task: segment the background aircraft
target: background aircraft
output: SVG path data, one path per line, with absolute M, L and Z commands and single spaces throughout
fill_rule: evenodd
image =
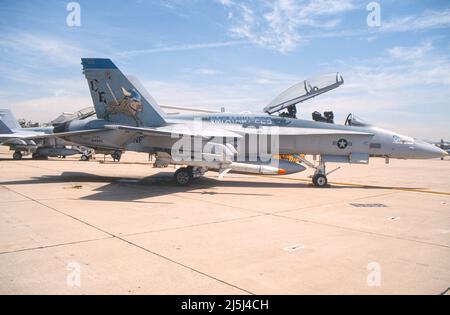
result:
M 61 156 L 63 157 L 78 154 L 83 154 L 87 150 L 74 146 L 68 146 L 67 142 L 61 139 L 48 135 L 53 135 L 53 127 L 42 127 L 22 128 L 10 110 L 6 109 L 0 109 L 0 144 L 9 146 L 10 150 L 14 151 L 13 155 L 13 159 L 18 160 L 22 159 L 23 155 L 32 154 L 32 159 L 45 159 L 49 157 L 57 157 Z
M 312 180 L 314 185 L 322 187 L 327 185 L 326 162 L 355 163 L 368 163 L 370 156 L 405 159 L 409 158 L 418 159 L 434 158 L 444 156 L 446 152 L 428 143 L 365 123 L 350 114 L 343 126 L 321 121 L 311 121 L 273 115 L 297 103 L 335 88 L 343 83 L 342 77 L 337 74 L 324 76 L 322 80 L 301 82 L 281 94 L 264 109 L 265 113 L 251 114 L 219 113 L 196 114 L 167 116 L 145 89 L 134 77 L 127 77 L 108 59 L 82 59 L 83 69 L 95 107 L 96 117 L 92 116 L 82 120 L 74 120 L 57 127 L 54 131 L 60 138 L 91 147 L 100 146 L 114 150 L 129 150 L 156 154 L 156 165 L 176 164 L 185 166 L 177 170 L 174 176 L 178 184 L 186 185 L 209 170 L 217 170 L 221 179 L 228 171 L 269 174 L 286 174 L 305 170 L 305 166 L 287 161 L 269 158 L 276 154 L 292 154 L 301 153 L 321 156 L 317 165 L 301 157 L 302 162 L 315 170 Z
M 433 144 L 437 145 L 436 146 L 445 151 L 449 154 L 450 154 L 450 142 L 446 141 L 445 142 L 442 138 L 441 141 Z M 444 157 L 440 158 L 443 159 L 443 158 Z

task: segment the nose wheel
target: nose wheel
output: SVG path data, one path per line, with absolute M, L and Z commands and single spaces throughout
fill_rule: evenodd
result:
M 321 174 L 315 174 L 312 178 L 313 185 L 317 187 L 325 187 L 327 184 L 328 183 L 327 178 L 325 175 Z

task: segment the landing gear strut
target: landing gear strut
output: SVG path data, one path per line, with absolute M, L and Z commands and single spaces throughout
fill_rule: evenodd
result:
M 321 157 L 320 158 L 319 165 L 315 167 L 315 171 L 313 176 L 312 177 L 312 181 L 314 186 L 319 187 L 324 187 L 326 186 L 328 182 L 327 177 L 325 162 L 324 163 Z

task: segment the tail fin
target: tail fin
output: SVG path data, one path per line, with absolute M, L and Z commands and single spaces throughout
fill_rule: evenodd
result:
M 14 133 L 14 129 L 21 129 L 21 127 L 10 110 L 8 109 L 0 109 L 0 133 L 5 134 L 10 134 Z
M 140 126 L 160 126 L 165 124 L 164 116 L 163 112 L 154 99 L 150 97 L 146 91 L 141 86 L 137 86 L 128 79 L 114 64 L 110 59 L 86 58 L 82 58 L 83 70 L 89 86 L 97 117 L 103 119 L 120 124 Z

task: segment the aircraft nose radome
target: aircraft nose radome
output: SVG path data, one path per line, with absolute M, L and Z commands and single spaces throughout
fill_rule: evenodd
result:
M 448 155 L 448 153 L 440 148 L 434 145 L 426 143 L 424 143 L 419 145 L 419 151 L 423 157 L 424 156 L 426 158 L 440 158 Z

